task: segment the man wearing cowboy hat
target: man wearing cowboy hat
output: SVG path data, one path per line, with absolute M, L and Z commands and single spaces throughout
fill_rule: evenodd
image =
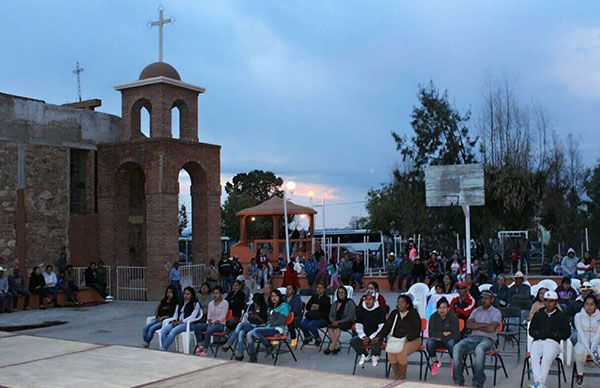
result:
M 558 302 L 558 296 L 556 292 L 552 291 L 547 291 L 544 295 L 544 300 L 545 308 L 541 309 L 536 313 L 531 321 L 529 328 L 529 334 L 533 339 L 530 351 L 530 360 L 532 373 L 533 377 L 534 387 L 543 387 L 547 378 L 551 364 L 560 353 L 560 341 L 568 339 L 571 334 L 571 328 L 567 318 L 564 313 L 557 308 Z
M 509 288 L 508 297 L 508 301 L 511 307 L 518 307 L 522 309 L 530 309 L 532 304 L 531 300 L 531 296 L 530 287 L 524 283 L 525 278 L 521 271 L 517 271 L 513 276 L 514 284 L 513 286 Z

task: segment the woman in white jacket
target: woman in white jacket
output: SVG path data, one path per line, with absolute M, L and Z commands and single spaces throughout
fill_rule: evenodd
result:
M 584 305 L 582 310 L 576 314 L 574 320 L 578 341 L 574 348 L 576 368 L 577 368 L 576 385 L 583 385 L 584 368 L 587 356 L 593 356 L 594 353 L 598 354 L 600 350 L 600 312 L 597 307 L 598 301 L 594 295 L 588 295 L 584 300 Z
M 195 292 L 192 287 L 186 287 L 183 292 L 183 304 L 176 309 L 171 321 L 162 328 L 160 332 L 161 340 L 161 346 L 160 350 L 166 351 L 175 340 L 175 336 L 187 330 L 187 323 L 193 321 L 202 316 L 202 310 L 200 305 L 197 301 Z

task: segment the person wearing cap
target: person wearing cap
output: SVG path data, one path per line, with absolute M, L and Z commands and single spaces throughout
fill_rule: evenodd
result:
M 597 291 L 590 282 L 584 282 L 580 287 L 580 291 L 581 293 L 569 307 L 565 311 L 566 314 L 572 326 L 574 326 L 574 320 L 576 315 L 581 312 L 584 305 L 584 301 L 586 297 L 590 295 L 595 296 Z M 578 342 L 576 329 L 571 335 L 570 339 L 574 345 Z
M 453 362 L 454 366 L 453 379 L 455 385 L 464 386 L 464 360 L 467 355 L 474 354 L 473 371 L 473 379 L 472 386 L 482 388 L 486 379 L 485 372 L 485 364 L 486 354 L 493 349 L 497 340 L 497 331 L 502 319 L 502 314 L 497 308 L 493 307 L 493 303 L 494 295 L 488 290 L 481 292 L 481 305 L 472 312 L 466 323 L 466 328 L 471 330 L 471 334 L 457 343 L 453 349 Z
M 25 278 L 21 275 L 19 267 L 15 267 L 13 270 L 13 274 L 8 277 L 9 287 L 11 293 L 12 293 L 14 301 L 13 302 L 13 308 L 16 310 L 18 306 L 18 297 L 23 295 L 24 301 L 23 310 L 29 310 L 29 304 L 31 293 L 27 289 L 25 285 Z
M 594 295 L 585 296 L 583 308 L 575 317 L 575 327 L 577 334 L 578 341 L 574 348 L 574 356 L 577 369 L 577 374 L 575 380 L 578 386 L 583 384 L 584 367 L 588 356 L 594 357 L 596 362 L 600 361 L 600 312 L 598 309 L 598 301 Z
M 530 309 L 532 303 L 531 299 L 531 295 L 530 286 L 524 283 L 525 278 L 521 271 L 517 271 L 513 276 L 514 284 L 513 286 L 509 288 L 508 295 L 508 301 L 511 307 L 518 307 L 522 309 Z
M 394 253 L 395 252 L 391 252 L 388 257 L 386 265 L 387 277 L 388 279 L 390 292 L 395 292 L 395 287 L 394 285 L 398 277 L 399 269 L 396 263 L 396 257 Z M 401 287 L 398 285 L 398 289 Z
M 380 343 L 375 340 L 385 323 L 385 312 L 381 307 L 377 300 L 375 290 L 367 290 L 356 310 L 356 323 L 354 329 L 357 335 L 350 340 L 350 345 L 360 357 L 358 365 L 362 367 L 371 358 L 373 366 L 377 366 L 379 357 L 381 353 Z M 371 345 L 371 353 L 364 347 Z
M 567 255 L 562 258 L 561 264 L 561 268 L 564 276 L 568 276 L 571 278 L 577 277 L 577 264 L 579 263 L 579 259 L 576 255 L 576 252 L 572 247 L 567 250 Z
M 241 286 L 241 289 L 244 293 L 246 297 L 246 302 L 247 304 L 251 302 L 252 298 L 252 292 L 250 288 L 246 283 L 246 280 L 243 274 L 236 276 L 236 281 L 240 282 Z
M 462 282 L 457 283 L 455 288 L 459 295 L 453 298 L 450 304 L 450 309 L 456 314 L 458 318 L 465 320 L 469 318 L 476 306 L 476 301 L 470 294 L 468 290 L 468 286 L 466 282 L 462 281 Z
M 544 295 L 544 300 L 545 308 L 539 310 L 534 316 L 529 326 L 529 334 L 533 339 L 530 349 L 530 362 L 534 385 L 536 387 L 544 387 L 551 365 L 561 351 L 560 342 L 569 338 L 571 334 L 571 328 L 567 318 L 564 313 L 557 308 L 558 302 L 558 294 L 554 291 L 547 291 Z
M 562 280 L 561 285 L 555 290 L 558 295 L 558 302 L 561 307 L 564 312 L 573 304 L 577 297 L 577 292 L 571 285 L 571 278 L 568 276 L 564 276 Z M 578 311 L 574 312 L 577 313 Z
M 5 274 L 5 269 L 0 265 L 0 312 L 12 312 L 13 304 L 13 295 L 9 291 L 9 285 L 8 278 Z
M 540 287 L 538 290 L 536 297 L 531 307 L 528 317 L 528 321 L 532 320 L 534 315 L 541 309 L 545 307 L 544 300 L 544 296 L 547 291 L 549 291 L 549 289 L 545 287 Z M 560 304 L 559 307 L 560 309 Z

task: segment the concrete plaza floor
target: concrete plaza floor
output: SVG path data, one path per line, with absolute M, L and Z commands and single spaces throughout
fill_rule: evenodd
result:
M 268 367 L 262 368 L 253 364 L 230 361 L 229 354 L 203 358 L 155 351 L 158 342 L 155 336 L 150 350 L 141 348 L 141 331 L 147 316 L 152 315 L 156 304 L 152 302 L 114 302 L 98 306 L 26 311 L 0 315 L 0 326 L 38 324 L 47 321 L 68 321 L 66 324 L 30 330 L 0 333 L 0 386 L 132 386 L 150 384 L 165 386 L 272 386 L 286 384 L 292 386 L 343 386 L 372 387 L 395 386 L 394 381 L 385 378 L 385 367 L 383 363 L 374 368 L 368 364 L 364 369 L 357 369 L 357 376 L 352 376 L 354 352 L 347 354 L 346 349 L 336 355 L 325 356 L 312 345 L 296 351 L 298 363 L 288 354 L 280 356 L 277 367 L 270 367 L 273 361 L 259 356 L 259 363 Z M 509 375 L 508 380 L 499 369 L 497 387 L 517 387 L 520 381 L 523 358 L 517 364 L 516 355 L 506 354 L 504 358 Z M 402 383 L 403 388 L 425 386 L 419 383 L 418 354 L 412 354 L 408 373 L 409 381 Z M 446 363 L 437 376 L 428 376 L 427 386 L 453 385 Z M 486 386 L 492 386 L 493 372 L 488 362 Z M 557 377 L 554 373 L 547 380 L 548 387 L 557 387 Z M 470 385 L 471 377 L 466 375 L 466 385 Z M 571 367 L 567 367 L 567 378 L 570 379 Z M 396 296 L 389 294 L 386 298 L 393 301 Z M 514 350 L 510 344 L 506 348 L 507 353 Z M 596 379 L 587 381 L 586 385 L 600 381 Z

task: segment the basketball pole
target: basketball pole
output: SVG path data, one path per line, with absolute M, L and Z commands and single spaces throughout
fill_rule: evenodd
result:
M 471 243 L 470 245 L 471 237 L 470 212 L 470 207 L 467 205 L 461 205 L 465 216 L 465 237 L 466 241 L 465 248 L 467 264 L 467 274 L 471 274 Z

